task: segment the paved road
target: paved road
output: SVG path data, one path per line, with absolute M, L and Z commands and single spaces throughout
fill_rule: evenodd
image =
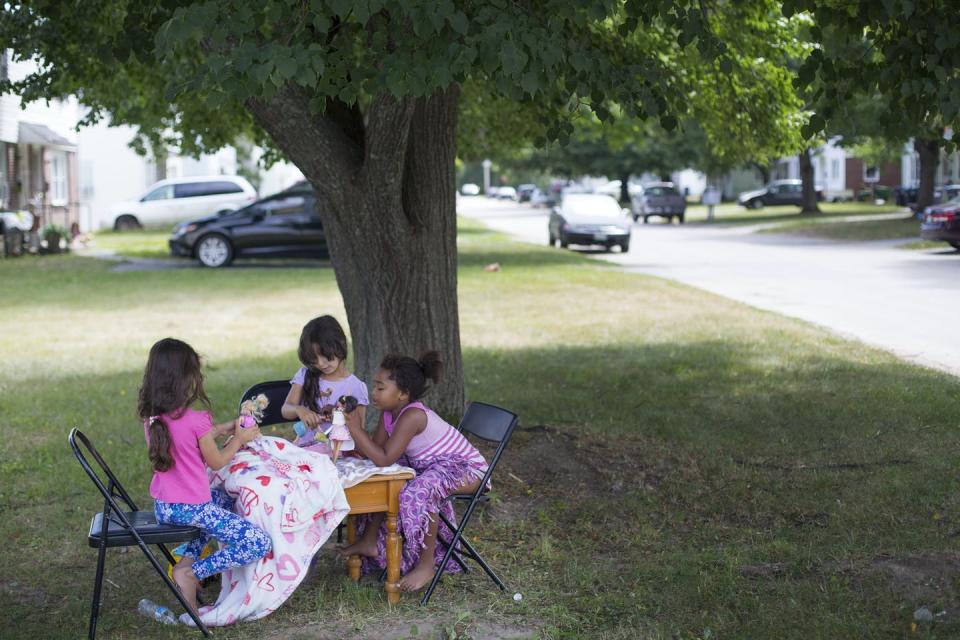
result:
M 888 350 L 906 359 L 960 375 L 960 253 L 949 248 L 920 251 L 897 249 L 889 242 L 843 243 L 782 235 L 756 234 L 751 229 L 651 224 L 633 226 L 630 254 L 596 254 L 601 258 L 621 265 L 628 270 L 664 277 L 692 285 L 754 306 L 810 321 L 845 335 Z M 458 212 L 523 240 L 540 245 L 547 245 L 547 210 L 478 198 L 462 198 Z

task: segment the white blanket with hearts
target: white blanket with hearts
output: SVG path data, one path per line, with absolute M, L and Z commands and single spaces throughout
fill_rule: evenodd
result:
M 199 614 L 204 623 L 210 626 L 223 626 L 239 621 L 263 618 L 273 612 L 291 595 L 307 574 L 312 558 L 349 512 L 349 506 L 335 466 L 328 456 L 300 448 L 281 438 L 263 436 L 242 449 L 229 464 L 211 476 L 211 486 L 222 488 L 235 499 L 234 511 L 272 536 L 273 550 L 263 558 L 246 566 L 230 568 L 222 574 L 222 589 L 214 605 L 200 607 Z M 186 624 L 194 624 L 189 616 L 184 613 L 179 619 Z

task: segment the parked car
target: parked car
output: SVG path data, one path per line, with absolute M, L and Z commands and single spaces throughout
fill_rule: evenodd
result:
M 574 193 L 564 196 L 559 206 L 552 210 L 548 223 L 549 244 L 553 247 L 558 241 L 561 248 L 565 248 L 569 245 L 602 245 L 608 250 L 618 245 L 623 253 L 629 251 L 631 227 L 628 218 L 629 210 L 621 209 L 615 198 L 607 195 Z
M 480 189 L 478 185 L 473 183 L 466 183 L 461 186 L 461 195 L 466 196 L 476 196 L 480 194 Z
M 315 195 L 308 182 L 302 181 L 288 189 L 257 201 L 246 207 L 233 211 L 181 223 L 175 227 L 169 240 L 171 255 L 196 259 L 203 265 L 213 268 L 227 266 L 236 257 L 305 257 L 328 258 L 328 251 Z
M 498 199 L 517 200 L 517 192 L 514 187 L 506 186 L 501 186 L 497 191 L 496 197 Z
M 774 180 L 764 188 L 752 191 L 742 192 L 738 198 L 739 204 L 747 208 L 760 208 L 764 206 L 789 205 L 802 206 L 802 181 L 798 179 Z M 816 187 L 817 199 L 822 201 L 823 193 L 821 188 Z
M 957 197 L 943 204 L 927 207 L 924 211 L 921 226 L 921 237 L 926 240 L 944 241 L 960 251 L 960 197 Z
M 491 186 L 486 188 L 485 193 L 486 197 L 491 198 L 496 198 L 499 190 L 499 188 L 495 186 Z
M 530 201 L 532 196 L 538 189 L 535 184 L 522 184 L 517 187 L 517 198 L 519 202 L 526 202 Z
M 906 187 L 902 186 L 898 186 L 893 189 L 892 195 L 897 205 L 908 207 L 913 210 L 917 209 L 917 201 L 919 188 L 915 186 Z M 960 196 L 960 184 L 951 184 L 941 187 L 934 188 L 933 204 L 938 204 L 952 200 Z M 916 212 L 920 216 L 921 212 Z
M 642 218 L 643 222 L 647 223 L 650 217 L 664 217 L 668 222 L 672 222 L 675 216 L 682 225 L 685 219 L 686 199 L 670 182 L 660 182 L 646 185 L 642 192 L 631 199 L 632 218 L 635 222 Z
M 556 205 L 557 198 L 556 194 L 549 192 L 544 192 L 538 189 L 536 189 L 531 195 L 530 200 L 530 204 L 535 207 L 552 207 Z
M 246 179 L 238 176 L 212 176 L 169 179 L 157 182 L 135 200 L 122 202 L 112 205 L 103 221 L 115 230 L 136 229 L 146 225 L 167 225 L 200 216 L 236 210 L 253 202 L 257 196 L 256 191 Z

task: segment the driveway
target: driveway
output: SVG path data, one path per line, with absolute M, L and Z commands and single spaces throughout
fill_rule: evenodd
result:
M 654 223 L 633 226 L 630 254 L 598 254 L 599 258 L 622 265 L 625 269 L 675 280 L 758 307 L 819 324 L 843 335 L 886 349 L 908 360 L 960 375 L 960 342 L 955 335 L 960 319 L 960 253 L 949 248 L 919 251 L 896 249 L 891 242 L 845 243 L 785 235 L 756 234 L 749 227 L 681 226 Z M 548 210 L 478 198 L 461 198 L 458 203 L 458 212 L 525 241 L 546 246 Z

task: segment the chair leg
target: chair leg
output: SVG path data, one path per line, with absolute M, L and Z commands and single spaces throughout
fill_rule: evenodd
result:
M 469 573 L 470 569 L 463 561 L 459 553 L 458 554 L 455 550 L 452 556 L 454 561 L 458 564 L 465 573 Z M 440 536 L 438 531 L 437 540 L 446 548 L 450 547 L 449 543 Z M 461 544 L 463 541 L 461 539 Z
M 426 606 L 430 599 L 452 554 L 454 554 L 456 546 L 461 540 L 464 529 L 470 518 L 477 502 L 473 502 L 465 513 L 458 527 L 454 529 L 454 535 L 448 546 L 443 558 L 436 570 L 430 585 L 420 602 L 420 606 Z M 438 540 L 439 538 L 439 526 L 438 528 Z
M 105 538 L 101 538 L 102 542 L 99 546 L 95 580 L 92 602 L 91 603 L 91 611 L 88 636 L 89 640 L 94 640 L 95 636 L 98 617 L 102 583 L 104 571 L 106 550 Z
M 466 538 L 461 538 L 460 542 L 466 550 L 468 555 L 481 566 L 487 574 L 497 585 L 501 590 L 506 591 L 505 585 L 502 581 L 490 567 L 472 545 Z M 452 529 L 455 529 L 442 513 L 440 514 L 446 525 Z
M 205 624 L 201 621 L 197 612 L 185 599 L 183 595 L 175 583 L 170 579 L 165 570 L 160 564 L 155 555 L 150 551 L 148 546 L 138 534 L 134 532 L 139 547 L 183 607 L 192 619 L 204 636 L 209 637 L 210 633 Z

